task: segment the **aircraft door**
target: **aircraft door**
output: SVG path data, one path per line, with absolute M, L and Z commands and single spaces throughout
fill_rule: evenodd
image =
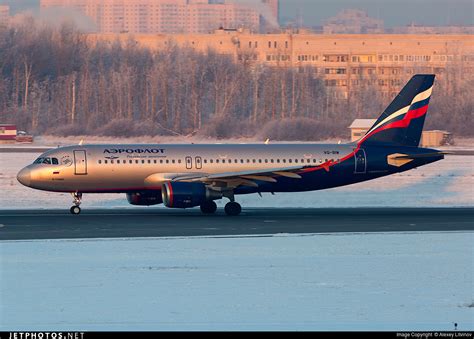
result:
M 195 157 L 195 163 L 196 169 L 200 169 L 198 170 L 202 169 L 202 158 L 200 157 Z
M 192 169 L 192 157 L 189 156 L 185 158 L 186 165 L 186 169 Z
M 367 166 L 366 155 L 365 150 L 361 149 L 359 149 L 355 155 L 355 173 L 358 174 L 362 174 L 366 173 Z
M 87 168 L 86 151 L 80 150 L 78 151 L 74 151 L 75 174 L 76 175 L 87 175 Z

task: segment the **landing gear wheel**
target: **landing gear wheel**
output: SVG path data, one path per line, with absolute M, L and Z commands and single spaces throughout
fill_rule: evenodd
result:
M 81 213 L 81 208 L 78 206 L 72 206 L 70 209 L 71 214 L 77 215 Z
M 208 201 L 202 204 L 201 204 L 200 208 L 203 214 L 213 214 L 216 212 L 217 208 L 217 204 L 213 201 Z
M 238 216 L 241 212 L 241 205 L 236 202 L 230 202 L 226 204 L 225 209 L 225 213 L 229 216 Z
M 70 213 L 74 215 L 77 215 L 81 213 L 81 209 L 79 206 L 81 205 L 82 199 L 82 193 L 78 192 L 71 193 L 71 196 L 72 194 L 74 200 L 73 201 L 74 207 L 73 205 L 70 209 Z

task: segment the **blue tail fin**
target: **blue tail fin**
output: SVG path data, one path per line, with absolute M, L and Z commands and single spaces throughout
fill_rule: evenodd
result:
M 359 143 L 370 144 L 384 144 L 410 146 L 418 146 L 421 138 L 424 123 L 435 77 L 435 75 L 420 75 L 414 75 L 373 125 Z

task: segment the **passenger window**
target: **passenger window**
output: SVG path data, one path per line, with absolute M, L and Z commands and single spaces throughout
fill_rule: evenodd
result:
M 234 162 L 235 163 L 237 164 L 238 163 L 238 159 L 235 159 Z
M 57 158 L 52 158 L 52 164 L 57 165 L 59 164 L 59 162 Z
M 102 164 L 102 160 L 98 160 L 98 164 Z
M 160 164 L 163 164 L 163 160 L 160 160 Z
M 216 159 L 216 164 L 219 164 L 219 159 Z
M 285 163 L 286 163 L 286 159 L 283 159 L 282 162 Z
M 175 164 L 175 160 L 172 160 L 172 163 Z
M 213 164 L 213 159 L 210 159 L 210 163 Z
M 144 164 L 145 164 L 145 160 L 142 160 L 141 163 Z
M 181 160 L 179 158 L 178 163 L 179 164 L 181 164 Z
M 280 163 L 280 159 L 277 159 L 276 162 L 279 163 Z
M 134 161 L 136 162 L 134 163 L 139 164 L 139 161 L 137 160 Z
M 166 160 L 166 164 L 169 164 L 169 160 Z
M 292 159 L 289 159 L 289 163 L 292 163 Z
M 244 159 L 242 159 L 240 160 L 242 164 L 244 163 Z
M 129 160 L 129 164 L 133 164 L 133 160 Z
M 268 163 L 268 159 L 263 160 L 266 162 L 264 163 Z
M 114 160 L 111 160 L 111 164 L 114 164 Z
M 104 163 L 107 164 L 108 164 L 108 160 L 104 160 Z

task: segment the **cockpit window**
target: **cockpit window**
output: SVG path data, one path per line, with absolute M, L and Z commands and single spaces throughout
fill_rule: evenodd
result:
M 34 161 L 34 164 L 46 164 L 51 165 L 49 164 L 58 165 L 59 163 L 59 162 L 57 158 L 52 158 L 44 157 L 46 158 L 40 157 Z

